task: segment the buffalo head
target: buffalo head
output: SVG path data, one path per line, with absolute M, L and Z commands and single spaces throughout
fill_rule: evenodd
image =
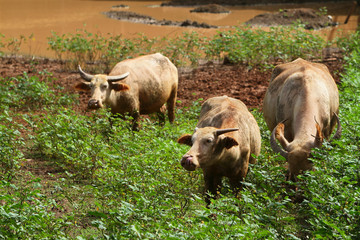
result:
M 239 130 L 238 128 L 219 129 L 212 127 L 206 127 L 202 128 L 196 128 L 193 135 L 187 134 L 183 135 L 178 139 L 178 143 L 188 145 L 192 148 L 183 156 L 181 160 L 181 164 L 186 170 L 190 171 L 194 171 L 196 168 L 209 166 L 215 163 L 218 155 L 220 155 L 223 149 L 228 149 L 239 144 L 234 138 L 222 135 L 226 133 Z
M 91 91 L 91 97 L 88 103 L 88 108 L 93 109 L 102 108 L 103 104 L 110 95 L 111 91 L 126 91 L 130 89 L 129 85 L 122 83 L 117 82 L 128 77 L 129 73 L 127 72 L 121 75 L 113 76 L 109 76 L 101 74 L 93 75 L 87 73 L 82 70 L 79 65 L 79 71 L 80 75 L 85 82 L 78 83 L 75 87 L 76 90 L 81 91 Z
M 295 180 L 297 175 L 299 175 L 303 171 L 312 169 L 312 162 L 308 159 L 311 155 L 311 148 L 318 147 L 322 145 L 324 138 L 319 124 L 315 121 L 316 132 L 316 136 L 312 136 L 315 140 L 311 143 L 306 143 L 300 139 L 293 140 L 292 142 L 288 142 L 284 135 L 285 125 L 286 119 L 278 124 L 273 130 L 271 136 L 270 143 L 272 148 L 274 152 L 278 153 L 286 159 L 288 163 L 289 167 L 289 177 L 291 180 Z M 336 113 L 334 113 L 337 123 L 337 130 L 332 139 L 338 139 L 341 135 L 341 125 L 338 117 Z M 276 140 L 278 140 L 281 146 L 279 146 Z

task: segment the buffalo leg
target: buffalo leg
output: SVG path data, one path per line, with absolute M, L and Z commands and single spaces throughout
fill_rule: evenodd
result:
M 242 185 L 243 178 L 241 177 L 237 178 L 230 178 L 229 181 L 231 187 L 234 194 L 237 196 L 240 191 L 242 190 L 242 187 L 243 183 Z
M 205 201 L 207 204 L 208 206 L 211 202 L 211 198 L 216 198 L 221 188 L 221 177 L 217 176 L 206 176 L 206 175 L 204 176 L 205 182 Z
M 172 91 L 170 96 L 167 102 L 168 117 L 171 124 L 174 121 L 175 117 L 175 109 L 177 94 L 177 88 L 174 88 Z
M 133 123 L 132 130 L 134 131 L 138 131 L 139 129 L 139 123 L 140 115 L 139 111 L 134 111 L 132 115 L 133 119 Z
M 165 123 L 165 115 L 161 112 L 157 112 L 157 114 L 159 121 L 159 123 L 162 127 Z
M 159 123 L 162 127 L 165 123 L 165 116 L 166 108 L 165 104 L 164 104 L 157 113 L 158 119 L 159 119 Z

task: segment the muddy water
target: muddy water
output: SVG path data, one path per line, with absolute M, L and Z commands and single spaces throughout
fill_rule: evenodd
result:
M 119 4 L 129 5 L 129 9 L 119 9 L 125 11 L 130 11 L 150 16 L 156 19 L 160 20 L 164 19 L 176 21 L 183 21 L 187 19 L 225 27 L 238 25 L 261 13 L 276 11 L 287 8 L 310 7 L 316 9 L 326 6 L 329 14 L 333 16 L 334 20 L 343 23 L 352 5 L 352 2 L 328 3 L 324 4 L 288 5 L 248 6 L 228 7 L 232 12 L 228 14 L 190 13 L 191 7 L 159 7 L 162 1 L 113 1 L 91 0 L 0 0 L 0 33 L 5 35 L 6 38 L 23 36 L 27 37 L 32 34 L 35 36 L 21 50 L 22 53 L 42 56 L 53 57 L 53 53 L 48 50 L 47 37 L 51 36 L 51 32 L 54 31 L 58 34 L 69 33 L 75 33 L 77 29 L 85 29 L 90 32 L 121 34 L 125 37 L 130 38 L 135 36 L 139 33 L 143 33 L 150 37 L 161 36 L 174 36 L 186 32 L 195 31 L 208 36 L 216 33 L 220 29 L 206 29 L 148 25 L 117 20 L 108 18 L 102 13 L 111 10 L 115 10 L 112 7 Z M 354 31 L 360 20 L 359 15 L 360 7 L 358 7 L 350 18 L 348 24 L 329 29 L 322 30 L 326 38 L 333 38 L 337 29 L 342 29 L 346 31 Z

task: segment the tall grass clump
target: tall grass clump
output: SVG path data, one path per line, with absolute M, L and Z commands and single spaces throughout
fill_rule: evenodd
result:
M 95 67 L 107 72 L 118 62 L 128 58 L 132 58 L 141 55 L 158 52 L 163 54 L 168 57 L 176 66 L 197 65 L 200 59 L 207 59 L 209 60 L 218 59 L 222 60 L 225 56 L 233 64 L 246 62 L 250 65 L 260 65 L 268 67 L 278 61 L 289 61 L 299 57 L 306 59 L 317 58 L 321 58 L 322 49 L 327 46 L 325 40 L 313 31 L 306 31 L 300 25 L 296 25 L 289 27 L 272 27 L 268 31 L 244 26 L 226 31 L 220 31 L 215 35 L 211 37 L 200 36 L 197 32 L 185 33 L 173 38 L 149 38 L 143 35 L 138 35 L 137 37 L 129 39 L 125 38 L 120 35 L 110 35 L 104 36 L 100 34 L 94 34 L 84 30 L 78 30 L 76 34 L 64 34 L 60 36 L 53 32 L 51 37 L 48 38 L 49 42 L 49 48 L 54 51 L 60 60 L 66 60 L 70 64 L 69 68 L 75 68 L 79 64 L 94 64 L 96 61 Z
M 221 32 L 209 40 L 209 44 L 204 46 L 206 55 L 210 58 L 221 58 L 225 56 L 233 63 L 247 63 L 250 65 L 266 65 L 273 64 L 278 61 L 286 62 L 299 57 L 306 59 L 315 58 L 321 58 L 321 54 L 322 50 L 326 45 L 325 41 L 318 35 L 313 32 L 308 32 L 299 26 L 294 26 L 290 27 L 271 27 L 269 31 L 247 27 L 239 27 L 234 30 L 225 31 Z
M 52 31 L 52 36 L 48 38 L 49 47 L 56 55 L 59 60 L 63 60 L 69 65 L 68 68 L 74 68 L 81 64 L 94 64 L 96 61 L 96 66 L 94 70 L 102 70 L 108 73 L 114 65 L 118 62 L 128 58 L 132 58 L 141 55 L 153 53 L 157 52 L 161 52 L 177 65 L 180 66 L 187 64 L 196 64 L 198 57 L 202 54 L 199 50 L 201 40 L 199 36 L 196 32 L 186 33 L 178 37 L 172 38 L 150 38 L 142 34 L 130 39 L 125 38 L 121 35 L 110 35 L 112 34 L 103 35 L 99 33 L 91 33 L 85 30 L 77 30 L 76 34 L 67 34 L 59 35 Z

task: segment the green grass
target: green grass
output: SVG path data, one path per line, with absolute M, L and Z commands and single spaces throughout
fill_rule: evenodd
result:
M 261 130 L 263 148 L 256 164 L 252 165 L 240 198 L 235 198 L 225 180 L 221 198 L 215 201 L 207 209 L 203 197 L 203 179 L 201 171 L 187 172 L 178 164 L 181 157 L 188 148 L 175 142 L 182 133 L 191 133 L 196 124 L 200 108 L 199 102 L 194 102 L 192 107 L 177 109 L 175 124 L 160 126 L 150 118 L 142 118 L 140 131 L 130 131 L 131 119 L 115 122 L 111 128 L 108 120 L 109 112 L 100 111 L 90 115 L 80 115 L 69 108 L 74 96 L 53 92 L 50 73 L 47 81 L 38 81 L 42 73 L 30 78 L 25 74 L 12 79 L 2 78 L 0 82 L 1 119 L 0 128 L 0 239 L 305 239 L 358 239 L 360 235 L 360 157 L 359 153 L 360 129 L 358 118 L 360 111 L 360 53 L 359 41 L 341 39 L 344 49 L 351 49 L 346 58 L 345 69 L 340 88 L 340 117 L 343 128 L 342 138 L 315 151 L 314 158 L 316 171 L 311 171 L 302 176 L 298 186 L 305 199 L 302 203 L 292 203 L 295 193 L 285 191 L 285 176 L 284 159 L 272 152 L 269 142 L 269 133 L 260 111 L 252 110 Z
M 53 32 L 48 38 L 49 49 L 54 52 L 56 58 L 64 63 L 64 68 L 74 70 L 80 65 L 85 65 L 93 71 L 109 72 L 116 63 L 125 59 L 156 52 L 160 52 L 169 58 L 176 66 L 197 65 L 199 59 L 214 60 L 223 60 L 225 56 L 231 63 L 246 63 L 251 66 L 258 65 L 268 68 L 277 61 L 288 61 L 301 57 L 305 59 L 322 58 L 322 49 L 327 46 L 334 45 L 341 47 L 347 47 L 347 37 L 340 38 L 336 41 L 326 42 L 317 31 L 305 31 L 300 23 L 286 27 L 273 27 L 266 31 L 261 29 L 251 28 L 243 25 L 229 30 L 223 30 L 210 37 L 204 37 L 196 32 L 186 33 L 174 38 L 162 37 L 149 38 L 141 34 L 130 39 L 118 35 L 95 33 L 89 32 L 85 29 L 80 29 L 75 33 L 60 34 Z M 33 36 L 16 38 L 8 38 L 0 33 L 0 56 L 6 53 L 13 55 L 18 54 L 21 45 L 27 44 L 30 50 Z

